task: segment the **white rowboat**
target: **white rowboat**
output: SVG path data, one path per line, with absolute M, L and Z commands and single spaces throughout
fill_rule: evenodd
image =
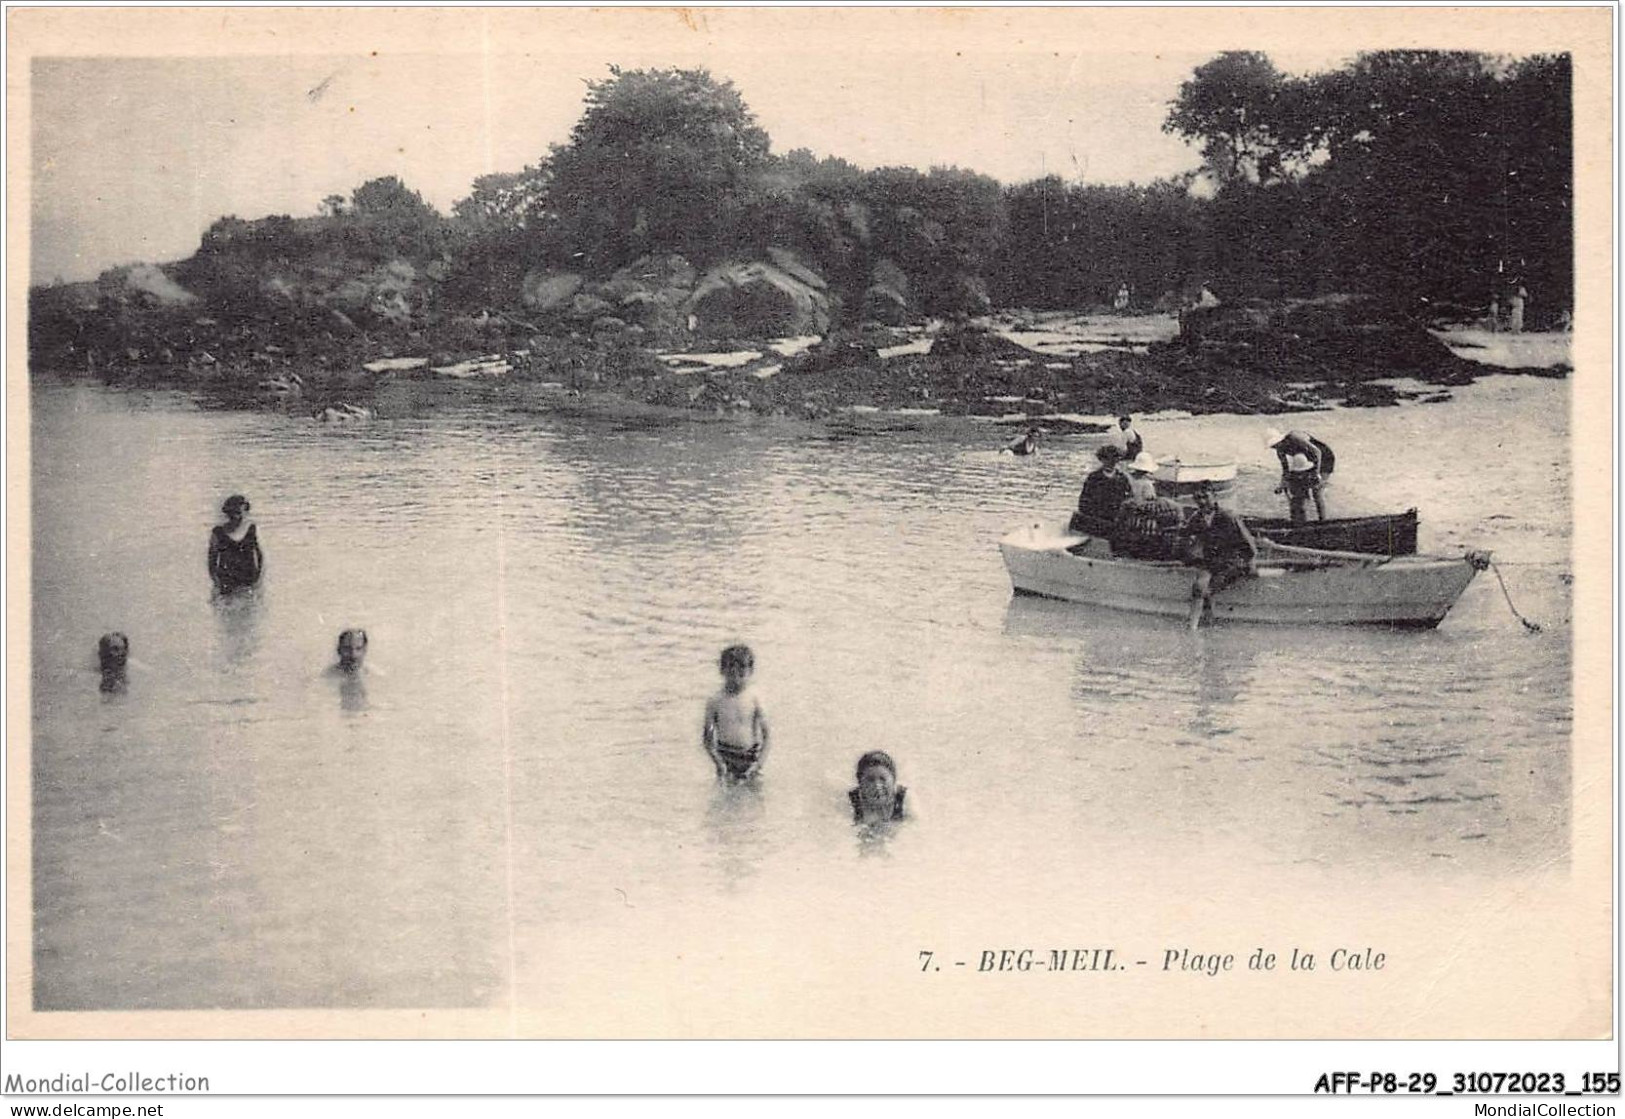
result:
M 1256 577 L 1243 579 L 1218 592 L 1212 599 L 1212 619 L 1277 624 L 1370 624 L 1429 628 L 1437 626 L 1479 570 L 1488 565 L 1488 554 L 1474 552 L 1462 557 L 1374 556 L 1279 547 L 1261 540 Z M 1195 569 L 1178 562 L 1139 560 L 1111 555 L 1106 540 L 1073 534 L 1059 524 L 1035 524 L 1009 533 L 999 543 L 1015 592 L 1122 610 L 1179 617 L 1188 616 Z
M 1170 459 L 1160 463 L 1157 470 L 1152 476 L 1159 496 L 1169 497 L 1188 496 L 1204 483 L 1219 493 L 1228 492 L 1237 477 L 1238 467 L 1235 461 L 1199 463 Z

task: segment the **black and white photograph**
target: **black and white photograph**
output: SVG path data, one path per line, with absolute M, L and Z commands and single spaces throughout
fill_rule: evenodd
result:
M 714 8 L 13 10 L 9 16 L 8 1035 L 21 1038 L 272 1038 L 1332 1040 L 1597 1039 L 1613 1029 L 1611 673 L 1611 9 L 950 9 Z

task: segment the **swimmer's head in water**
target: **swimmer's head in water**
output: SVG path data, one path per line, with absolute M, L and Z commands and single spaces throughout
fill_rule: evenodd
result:
M 1125 414 L 1126 415 L 1119 416 L 1120 429 L 1126 429 L 1131 426 L 1132 420 L 1131 416 Z
M 123 633 L 112 632 L 102 636 L 98 642 L 98 659 L 102 672 L 122 671 L 126 667 L 129 651 L 129 639 Z
M 368 643 L 368 635 L 364 629 L 355 628 L 343 631 L 338 637 L 337 646 L 338 663 L 341 668 L 352 669 L 360 667 L 364 659 Z
M 251 507 L 250 502 L 242 494 L 232 494 L 222 505 L 222 511 L 227 517 L 235 519 L 248 513 Z
M 890 805 L 896 790 L 896 765 L 890 755 L 883 751 L 871 751 L 860 758 L 855 769 L 859 799 L 868 803 Z
M 720 670 L 728 687 L 732 690 L 738 690 L 754 671 L 754 654 L 748 645 L 738 644 L 725 648 L 720 655 L 719 662 Z

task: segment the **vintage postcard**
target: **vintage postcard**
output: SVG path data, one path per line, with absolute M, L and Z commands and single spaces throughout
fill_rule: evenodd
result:
M 1333 1040 L 1602 1039 L 1613 1030 L 1611 9 L 1603 8 L 797 8 L 218 9 L 9 11 L 7 1035 L 11 1038 L 273 1038 Z

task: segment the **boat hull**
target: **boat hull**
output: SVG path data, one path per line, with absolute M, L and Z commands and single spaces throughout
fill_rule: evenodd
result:
M 1233 487 L 1238 473 L 1237 463 L 1233 462 L 1207 463 L 1185 463 L 1174 458 L 1162 463 L 1152 477 L 1158 496 L 1172 498 L 1189 497 L 1204 486 L 1217 493 L 1226 493 Z
M 1246 524 L 1254 533 L 1280 544 L 1315 549 L 1399 556 L 1416 554 L 1418 527 L 1418 511 L 1413 508 L 1404 513 L 1352 518 L 1339 518 L 1295 524 L 1286 518 L 1259 518 L 1243 515 Z
M 1439 624 L 1477 572 L 1466 558 L 1374 557 L 1367 560 L 1323 561 L 1305 558 L 1260 561 L 1258 576 L 1239 581 L 1212 597 L 1213 620 L 1292 625 L 1359 624 L 1430 628 Z M 999 544 L 1015 592 L 1133 612 L 1179 617 L 1188 616 L 1194 571 L 1184 564 L 1113 557 L 1102 542 L 1094 542 L 1080 555 L 1067 550 L 1086 539 L 1068 533 L 1061 525 L 1036 525 L 1010 533 Z

